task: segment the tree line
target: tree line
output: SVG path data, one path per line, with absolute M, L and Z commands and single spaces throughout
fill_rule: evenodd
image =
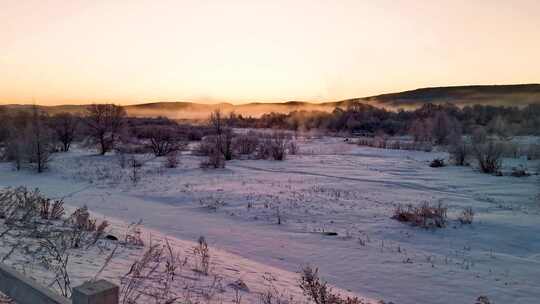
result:
M 495 134 L 503 136 L 522 135 L 540 135 L 540 105 L 529 105 L 523 108 L 483 105 L 466 106 L 461 108 L 449 103 L 439 105 L 428 103 L 417 109 L 392 111 L 360 103 L 354 103 L 344 108 L 336 108 L 333 112 L 311 111 L 295 111 L 287 114 L 277 113 L 264 114 L 260 118 L 246 117 L 235 115 L 233 124 L 237 127 L 250 128 L 275 128 L 304 131 L 315 130 L 349 133 L 400 135 L 412 135 L 417 141 L 425 141 L 432 140 L 438 144 L 446 142 L 452 131 L 470 135 L 480 128 L 485 129 L 490 134 Z

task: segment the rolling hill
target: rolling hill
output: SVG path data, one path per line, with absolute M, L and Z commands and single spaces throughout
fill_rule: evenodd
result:
M 438 87 L 421 88 L 413 90 L 345 100 L 333 102 L 316 103 L 300 101 L 293 101 L 277 103 L 260 103 L 256 102 L 236 105 L 229 103 L 207 104 L 188 102 L 167 102 L 147 103 L 124 106 L 129 116 L 164 116 L 174 119 L 205 119 L 214 109 L 220 109 L 225 112 L 234 111 L 240 115 L 257 117 L 265 113 L 275 112 L 282 113 L 304 110 L 331 111 L 338 107 L 346 108 L 349 104 L 359 102 L 392 109 L 403 108 L 414 108 L 419 107 L 426 103 L 451 103 L 460 106 L 478 104 L 500 106 L 524 106 L 530 104 L 540 104 L 540 84 L 520 84 L 516 85 L 481 85 Z M 39 106 L 44 110 L 52 114 L 62 112 L 82 113 L 85 109 L 85 105 L 63 105 L 59 106 Z M 17 110 L 30 109 L 30 105 L 12 105 L 5 105 L 8 109 Z

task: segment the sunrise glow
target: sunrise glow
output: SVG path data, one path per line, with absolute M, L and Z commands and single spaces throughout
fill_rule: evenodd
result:
M 56 104 L 112 101 L 123 104 L 159 101 L 230 102 L 234 103 L 296 100 L 329 101 L 422 87 L 444 85 L 533 83 L 540 82 L 540 2 L 535 0 L 505 1 L 422 0 L 414 1 L 345 1 L 304 0 L 268 1 L 249 0 L 207 1 L 100 1 L 34 1 L 0 0 L 0 104 L 23 103 Z

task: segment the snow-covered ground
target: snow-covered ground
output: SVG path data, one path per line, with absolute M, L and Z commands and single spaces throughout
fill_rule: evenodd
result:
M 182 154 L 180 167 L 173 169 L 162 168 L 161 159 L 139 156 L 145 160 L 138 183 L 132 182 L 130 168 L 122 169 L 115 155 L 98 156 L 84 150 L 55 155 L 48 172 L 39 175 L 24 171 L 13 171 L 9 164 L 0 164 L 0 186 L 19 186 L 38 187 L 50 197 L 63 197 L 70 206 L 84 206 L 115 223 L 115 228 L 142 219 L 146 234 L 158 239 L 168 238 L 180 250 L 188 252 L 199 236 L 206 236 L 214 257 L 214 272 L 222 275 L 225 285 L 241 278 L 251 290 L 243 296 L 246 302 L 253 301 L 268 282 L 268 272 L 276 279 L 275 285 L 299 296 L 299 290 L 295 287 L 300 267 L 309 264 L 319 267 L 321 276 L 340 289 L 363 297 L 401 303 L 473 303 L 478 296 L 485 295 L 495 303 L 535 303 L 540 297 L 540 203 L 535 198 L 540 189 L 536 176 L 518 178 L 509 176 L 497 177 L 482 174 L 469 167 L 430 168 L 428 162 L 436 157 L 447 157 L 446 153 L 375 149 L 344 143 L 343 139 L 327 137 L 300 141 L 300 153 L 282 162 L 258 160 L 232 160 L 221 170 L 199 169 L 200 157 Z M 426 202 L 448 205 L 451 222 L 446 229 L 430 230 L 409 226 L 390 219 L 396 204 L 419 204 Z M 113 260 L 103 277 L 116 281 L 127 269 L 133 252 Z M 100 262 L 86 263 L 80 261 L 73 269 L 75 282 L 81 282 L 100 266 Z M 473 225 L 462 225 L 455 219 L 465 207 L 472 207 L 476 215 Z M 540 163 L 522 160 L 507 160 L 508 167 L 522 164 L 534 172 Z M 232 290 L 225 288 L 224 302 L 232 301 Z

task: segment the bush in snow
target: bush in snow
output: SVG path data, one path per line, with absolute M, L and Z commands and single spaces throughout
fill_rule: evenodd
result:
M 208 245 L 204 237 L 202 235 L 198 240 L 198 244 L 193 249 L 193 253 L 195 257 L 195 268 L 194 270 L 202 274 L 207 275 L 209 274 L 210 266 L 210 254 Z
M 451 140 L 451 143 L 449 144 L 448 151 L 450 155 L 451 160 L 453 160 L 454 164 L 458 166 L 463 166 L 467 164 L 467 160 L 471 153 L 471 147 L 461 136 L 457 136 Z
M 178 167 L 179 162 L 178 159 L 178 152 L 176 151 L 172 151 L 167 154 L 164 162 L 164 166 L 167 168 L 174 168 Z
M 299 147 L 296 141 L 292 140 L 291 140 L 288 146 L 288 153 L 291 155 L 297 155 L 299 152 Z
M 290 136 L 284 132 L 275 130 L 269 135 L 265 135 L 261 140 L 257 149 L 257 157 L 261 159 L 271 159 L 280 161 L 285 160 L 290 141 Z
M 242 155 L 246 155 L 253 154 L 256 150 L 259 143 L 259 139 L 260 135 L 252 131 L 251 131 L 246 134 L 242 134 L 235 137 L 234 139 L 234 143 L 233 144 L 237 153 Z
M 496 143 L 491 140 L 486 143 L 481 144 L 477 144 L 473 146 L 474 151 L 480 170 L 484 173 L 492 174 L 494 173 L 498 173 L 502 165 L 502 152 L 500 146 Z
M 444 167 L 446 165 L 444 161 L 445 160 L 441 158 L 437 158 L 433 160 L 432 160 L 430 164 L 430 167 L 435 168 Z
M 500 143 L 496 142 L 493 138 L 489 138 L 485 135 L 485 131 L 479 130 L 473 137 L 473 141 L 472 146 L 473 152 L 478 162 L 479 167 L 481 172 L 491 174 L 498 173 L 502 165 L 502 158 L 503 148 Z
M 365 304 L 365 302 L 356 297 L 344 297 L 333 292 L 332 288 L 323 280 L 319 277 L 317 268 L 314 268 L 307 266 L 302 269 L 300 273 L 299 286 L 303 293 L 308 299 L 310 303 L 321 304 Z
M 512 169 L 511 176 L 516 177 L 525 177 L 530 176 L 530 174 L 526 168 L 521 165 L 518 167 L 513 167 Z
M 147 141 L 147 145 L 149 149 L 153 152 L 156 157 L 165 156 L 172 152 L 176 152 L 185 148 L 186 144 L 182 139 L 174 126 L 170 126 L 151 126 L 146 130 L 144 131 L 143 136 Z
M 530 160 L 540 159 L 540 144 L 530 144 L 526 152 L 527 156 L 527 159 Z
M 474 219 L 474 212 L 471 207 L 466 207 L 461 213 L 458 218 L 461 224 L 472 224 Z
M 202 161 L 200 164 L 201 169 L 202 168 L 212 168 L 216 169 L 221 168 L 225 168 L 225 159 L 223 155 L 219 149 L 217 149 L 218 143 L 214 142 L 204 146 L 206 147 L 204 148 L 208 148 L 207 155 L 207 159 Z M 212 139 L 216 141 L 216 138 Z
M 419 207 L 415 207 L 411 205 L 404 207 L 402 205 L 398 205 L 394 210 L 392 218 L 398 221 L 403 222 L 409 223 L 414 226 L 418 226 L 424 228 L 442 228 L 446 226 L 447 220 L 447 208 L 440 203 L 437 205 L 432 206 L 427 202 L 423 202 Z

